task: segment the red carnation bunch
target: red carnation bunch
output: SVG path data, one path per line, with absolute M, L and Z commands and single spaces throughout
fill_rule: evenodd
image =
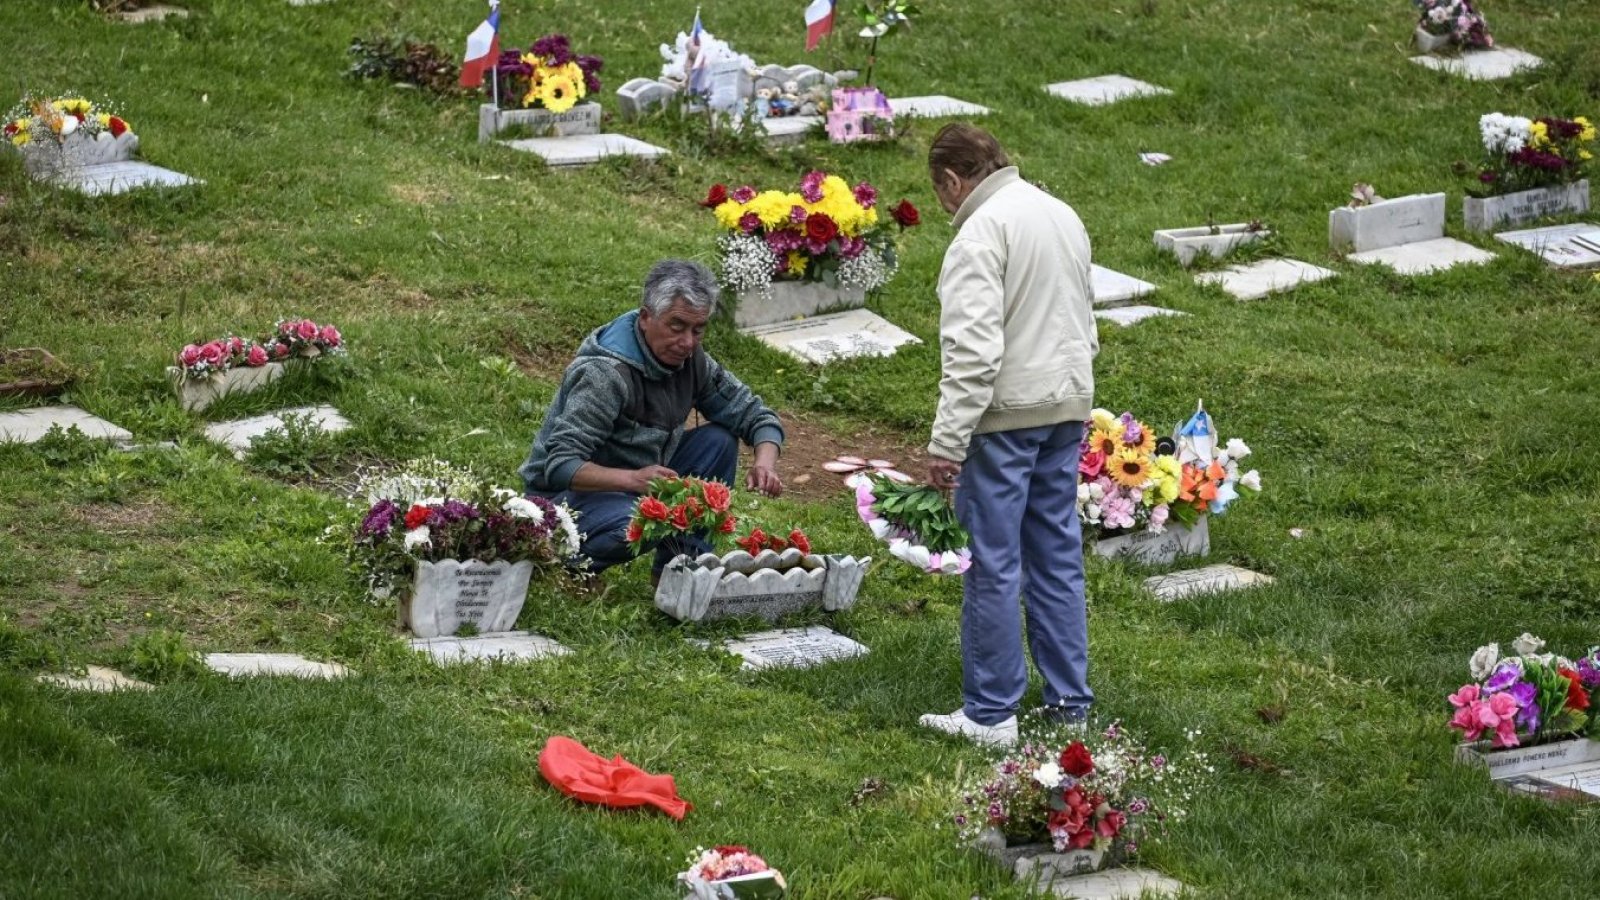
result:
M 651 483 L 649 493 L 640 497 L 627 530 L 627 540 L 636 547 L 686 533 L 696 533 L 713 542 L 719 535 L 732 534 L 736 527 L 736 518 L 731 512 L 731 488 L 721 482 L 690 477 L 654 479 Z
M 764 549 L 780 553 L 792 547 L 799 549 L 802 554 L 811 554 L 811 542 L 805 533 L 799 529 L 792 529 L 786 538 L 773 534 L 767 534 L 760 527 L 755 527 L 745 536 L 734 540 L 734 544 L 753 556 L 759 555 Z

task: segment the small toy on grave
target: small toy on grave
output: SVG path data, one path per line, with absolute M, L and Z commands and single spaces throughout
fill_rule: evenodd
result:
M 787 885 L 782 873 L 772 867 L 761 857 L 742 845 L 720 845 L 710 849 L 697 846 L 687 859 L 688 868 L 676 877 L 694 900 L 777 900 L 785 895 Z
M 1544 651 L 1545 641 L 1526 632 L 1512 642 L 1511 653 L 1503 656 L 1498 642 L 1485 645 L 1474 651 L 1467 666 L 1472 680 L 1448 697 L 1453 713 L 1449 726 L 1460 733 L 1465 744 L 1487 739 L 1492 750 L 1586 735 L 1600 740 L 1600 719 L 1595 718 L 1596 704 L 1600 704 L 1600 646 L 1574 661 Z
M 900 482 L 880 473 L 857 472 L 845 482 L 855 492 L 858 515 L 877 539 L 887 544 L 891 555 L 930 575 L 960 575 L 971 567 L 970 538 L 958 521 L 943 492 L 929 486 Z

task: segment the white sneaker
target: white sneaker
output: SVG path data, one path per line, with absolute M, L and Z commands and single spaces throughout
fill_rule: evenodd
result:
M 993 726 L 982 725 L 967 718 L 963 710 L 958 710 L 948 715 L 925 714 L 919 718 L 919 724 L 954 735 L 965 737 L 980 745 L 1004 747 L 1014 746 L 1018 740 L 1018 721 L 1014 715 Z

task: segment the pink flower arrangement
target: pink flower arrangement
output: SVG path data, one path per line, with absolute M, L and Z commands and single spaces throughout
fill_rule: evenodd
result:
M 344 353 L 344 343 L 340 331 L 333 325 L 320 325 L 308 319 L 278 321 L 272 334 L 253 340 L 231 335 L 206 342 L 186 344 L 177 355 L 177 364 L 185 380 L 201 380 L 219 376 L 233 368 L 258 368 L 295 357 L 312 358 L 326 354 L 333 355 Z
M 887 543 L 891 555 L 929 574 L 944 575 L 960 575 L 969 569 L 972 563 L 968 537 L 940 492 L 930 487 L 901 483 L 886 475 L 861 472 L 851 476 L 846 483 L 855 493 L 858 516 L 871 530 L 875 538 Z
M 765 892 L 760 896 L 779 896 L 787 887 L 781 872 L 773 868 L 746 847 L 739 845 L 721 845 L 708 850 L 697 847 L 688 859 L 688 870 L 677 875 L 695 898 L 719 898 L 725 896 L 739 896 L 718 891 L 713 885 L 734 883 L 749 884 L 759 882 L 764 883 L 777 893 Z
M 1600 700 L 1600 647 L 1575 662 L 1543 651 L 1544 641 L 1526 632 L 1512 643 L 1513 654 L 1502 657 L 1499 644 L 1488 644 L 1475 651 L 1468 664 L 1472 680 L 1447 698 L 1454 712 L 1448 726 L 1460 732 L 1464 741 L 1473 742 L 1488 739 L 1492 748 L 1515 748 L 1526 742 L 1561 738 L 1586 732 L 1600 738 L 1590 708 Z
M 320 325 L 309 319 L 294 320 L 286 319 L 276 323 L 271 340 L 288 348 L 285 355 L 311 357 L 342 352 L 343 348 L 342 334 L 332 324 Z

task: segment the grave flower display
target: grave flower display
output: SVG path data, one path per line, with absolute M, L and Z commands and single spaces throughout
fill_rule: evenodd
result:
M 254 339 L 230 335 L 201 343 L 186 344 L 176 355 L 176 365 L 168 369 L 183 407 L 192 411 L 201 411 L 221 397 L 229 394 L 249 392 L 270 383 L 283 375 L 285 363 L 343 355 L 345 351 L 343 338 L 338 328 L 330 324 L 320 324 L 308 319 L 284 319 L 277 322 L 270 334 Z
M 111 104 L 75 95 L 56 97 L 29 94 L 10 110 L 0 126 L 0 133 L 10 145 L 22 153 L 26 168 L 31 172 L 50 171 L 64 167 L 114 162 L 130 159 L 139 144 L 131 126 Z
M 501 107 L 540 108 L 556 113 L 566 113 L 587 96 L 601 91 L 599 73 L 605 64 L 599 56 L 573 54 L 567 35 L 549 34 L 535 41 L 526 51 L 510 48 L 502 50 L 495 69 Z M 491 94 L 496 88 L 490 84 Z
M 1588 118 L 1580 117 L 1569 119 L 1548 116 L 1532 119 L 1495 112 L 1482 116 L 1478 122 L 1486 159 L 1475 169 L 1460 164 L 1457 169 L 1474 176 L 1463 205 L 1466 225 L 1471 230 L 1489 230 L 1500 224 L 1522 224 L 1548 215 L 1585 213 L 1590 207 L 1588 172 L 1598 131 Z
M 1510 652 L 1504 654 L 1496 642 L 1478 648 L 1467 662 L 1471 680 L 1447 698 L 1453 711 L 1449 724 L 1468 743 L 1479 743 L 1496 750 L 1571 738 L 1585 734 L 1600 739 L 1600 719 L 1595 718 L 1596 703 L 1600 703 L 1600 647 L 1573 661 L 1544 651 L 1545 641 L 1526 632 L 1511 643 Z
M 626 538 L 636 547 L 687 533 L 696 533 L 713 542 L 723 535 L 733 534 L 738 522 L 730 510 L 732 493 L 729 486 L 718 481 L 687 477 L 654 479 L 651 483 L 650 491 L 638 499 Z
M 942 492 L 927 486 L 900 482 L 887 475 L 858 473 L 845 482 L 855 491 L 858 515 L 877 539 L 887 544 L 891 555 L 929 574 L 958 576 L 971 567 L 969 539 Z
M 688 868 L 676 877 L 694 900 L 776 900 L 784 895 L 787 885 L 781 873 L 746 847 L 738 845 L 722 845 L 709 849 L 697 847 L 688 858 Z
M 1420 15 L 1417 24 L 1417 42 L 1420 49 L 1429 52 L 1451 44 L 1474 49 L 1488 49 L 1494 46 L 1486 21 L 1470 0 L 1412 0 Z

